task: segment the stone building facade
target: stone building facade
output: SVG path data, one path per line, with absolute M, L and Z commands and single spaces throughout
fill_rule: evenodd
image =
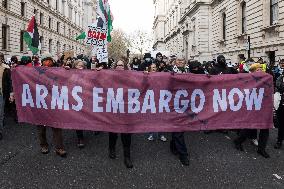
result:
M 96 16 L 95 12 L 96 10 L 96 0 L 1 0 L 0 9 L 0 33 L 2 34 L 0 37 L 0 52 L 4 53 L 8 57 L 15 55 L 20 56 L 28 54 L 31 55 L 31 53 L 23 40 L 23 32 L 27 29 L 27 25 L 34 14 L 38 25 L 41 47 L 39 54 L 45 52 L 49 52 L 56 58 L 61 52 L 72 50 L 77 55 L 82 53 L 86 53 L 87 48 L 82 41 L 75 41 L 76 36 L 83 32 L 86 28 L 88 24 L 95 20 Z
M 154 25 L 153 26 L 155 39 L 154 50 L 168 50 L 173 54 L 178 54 L 182 53 L 186 59 L 191 60 L 207 61 L 214 59 L 220 54 L 224 54 L 227 59 L 233 63 L 239 62 L 239 56 L 244 55 L 247 59 L 248 55 L 248 45 L 247 40 L 250 36 L 250 57 L 255 58 L 262 57 L 265 61 L 270 62 L 278 61 L 280 58 L 284 58 L 284 1 L 278 0 L 154 0 L 154 4 L 156 8 Z

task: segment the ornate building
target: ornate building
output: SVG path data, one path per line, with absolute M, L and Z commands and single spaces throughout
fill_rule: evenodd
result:
M 71 50 L 78 54 L 86 52 L 86 46 L 80 41 L 76 41 L 75 37 L 84 31 L 89 23 L 95 20 L 96 14 L 95 15 L 96 1 L 94 0 L 1 0 L 0 9 L 0 33 L 2 34 L 0 37 L 0 52 L 4 53 L 7 57 L 11 57 L 12 55 L 16 55 L 20 56 L 26 54 L 30 54 L 24 41 L 23 40 L 23 34 L 27 27 L 28 23 L 33 15 L 35 15 L 38 26 L 40 36 L 41 48 L 40 53 L 45 52 L 49 52 L 56 58 L 59 53 Z
M 186 59 L 191 60 L 208 61 L 216 58 L 218 54 L 224 54 L 228 61 L 237 62 L 239 55 L 243 55 L 248 58 L 248 45 L 247 40 L 250 36 L 250 57 L 260 57 L 269 62 L 273 62 L 284 57 L 284 1 L 276 0 L 183 0 L 154 0 L 154 4 L 156 8 L 155 19 L 153 27 L 155 35 L 155 39 L 154 50 L 168 50 L 174 54 L 182 53 Z

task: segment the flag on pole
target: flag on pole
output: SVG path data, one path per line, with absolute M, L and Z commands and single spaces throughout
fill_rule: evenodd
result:
M 84 32 L 82 33 L 76 37 L 76 40 L 85 39 L 86 37 L 86 32 Z
M 29 49 L 31 50 L 33 54 L 37 54 L 37 53 L 39 50 L 40 43 L 39 40 L 39 34 L 37 25 L 36 21 L 35 16 L 33 16 L 30 21 L 28 25 L 27 31 L 24 34 L 23 38 L 26 43 L 27 44 Z
M 113 16 L 110 9 L 110 4 L 109 6 L 108 0 L 98 0 L 97 13 L 99 17 L 101 17 L 105 24 L 106 24 L 108 32 L 107 37 L 107 41 L 110 42 L 111 40 L 111 32 L 113 28 L 112 26 L 113 20 Z

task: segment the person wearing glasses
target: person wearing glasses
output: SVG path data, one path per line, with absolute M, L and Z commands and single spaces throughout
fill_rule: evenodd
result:
M 132 162 L 130 158 L 130 154 L 131 138 L 131 134 L 129 133 L 121 133 L 121 140 L 123 145 L 124 159 L 124 163 L 127 168 L 133 168 L 133 166 Z M 118 136 L 118 135 L 119 134 L 110 132 L 109 135 L 109 156 L 111 159 L 115 159 L 116 157 L 116 149 L 115 149 Z M 113 69 L 116 70 L 128 70 L 129 68 L 128 66 L 125 58 L 121 58 L 113 65 Z

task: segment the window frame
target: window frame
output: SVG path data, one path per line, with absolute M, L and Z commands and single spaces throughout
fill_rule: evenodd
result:
M 277 23 L 279 18 L 279 0 L 270 0 L 270 25 L 273 25 Z M 277 11 L 276 14 L 278 15 L 274 15 L 275 12 L 273 11 L 276 7 Z
M 8 41 L 8 37 L 9 39 L 8 33 L 9 31 L 8 30 L 9 28 L 10 27 L 4 24 L 2 26 L 2 50 L 8 50 L 9 46 Z
M 247 29 L 247 21 L 246 6 L 246 2 L 243 2 L 241 5 L 241 15 L 242 19 L 241 20 L 241 24 L 242 34 L 246 33 Z
M 8 0 L 2 0 L 2 7 L 6 9 L 8 9 Z
M 226 28 L 227 24 L 226 26 L 226 20 L 227 16 L 225 12 L 223 12 L 222 15 L 222 38 L 225 42 L 226 40 L 226 36 L 227 38 L 226 33 Z
M 24 2 L 20 2 L 21 12 L 21 16 L 24 17 L 26 16 L 26 3 Z

